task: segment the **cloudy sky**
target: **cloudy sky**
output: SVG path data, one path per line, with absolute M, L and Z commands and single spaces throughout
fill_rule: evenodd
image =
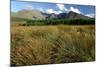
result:
M 23 9 L 32 10 L 37 9 L 35 10 L 39 10 L 43 12 L 51 14 L 50 13 L 60 14 L 59 13 L 72 11 L 77 13 L 85 15 L 90 17 L 94 17 L 95 13 L 95 8 L 96 7 L 92 6 L 87 5 L 89 6 L 83 5 L 85 6 L 81 5 L 77 5 L 67 4 L 59 4 L 51 3 L 47 3 L 33 2 L 29 2 L 15 1 L 11 1 L 11 12 L 15 12 L 19 11 Z

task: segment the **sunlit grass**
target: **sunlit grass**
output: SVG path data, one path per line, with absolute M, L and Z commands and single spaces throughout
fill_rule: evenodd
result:
M 57 26 L 19 26 L 11 27 L 11 64 L 14 65 L 31 65 L 42 64 L 59 63 L 79 62 L 94 61 L 95 59 L 95 29 L 94 25 L 77 26 L 71 25 L 72 26 L 63 25 L 59 25 Z

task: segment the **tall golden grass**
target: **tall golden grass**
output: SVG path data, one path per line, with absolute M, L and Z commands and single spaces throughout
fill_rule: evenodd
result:
M 11 27 L 11 64 L 12 66 L 27 65 L 47 64 L 62 63 L 80 62 L 93 61 L 95 60 L 95 26 L 93 25 L 77 26 L 71 25 L 73 26 L 62 25 L 58 25 L 56 26 L 19 26 Z

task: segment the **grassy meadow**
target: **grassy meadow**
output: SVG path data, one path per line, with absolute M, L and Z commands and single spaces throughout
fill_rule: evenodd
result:
M 95 26 L 93 25 L 50 25 L 46 26 L 11 26 L 11 64 L 12 66 L 27 65 L 47 64 L 51 64 L 66 63 L 79 62 L 83 62 L 94 61 L 95 59 Z

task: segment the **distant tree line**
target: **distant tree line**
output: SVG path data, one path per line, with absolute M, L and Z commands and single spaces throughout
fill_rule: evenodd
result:
M 95 19 L 91 18 L 92 19 L 54 19 L 40 20 L 34 20 L 26 19 L 22 19 L 16 18 L 18 19 L 14 19 L 12 20 L 21 21 L 25 21 L 27 23 L 20 24 L 18 25 L 26 26 L 39 25 L 58 25 L 62 24 L 67 25 L 94 25 L 95 23 Z
M 25 18 L 26 23 L 24 24 L 23 25 L 23 26 L 27 26 L 38 25 L 58 25 L 62 24 L 67 25 L 94 25 L 95 23 L 95 19 L 55 19 L 41 20 L 26 20 Z

